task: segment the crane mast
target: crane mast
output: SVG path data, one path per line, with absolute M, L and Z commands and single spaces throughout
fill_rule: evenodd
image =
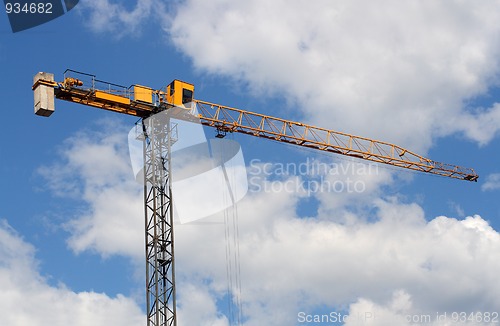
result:
M 67 69 L 62 82 L 56 82 L 53 75 L 49 73 L 38 73 L 34 78 L 35 114 L 48 117 L 55 111 L 54 98 L 106 110 L 139 117 L 142 121 L 142 130 L 144 169 L 144 207 L 145 211 L 147 322 L 147 326 L 176 326 L 176 306 L 173 210 L 170 148 L 176 140 L 176 134 L 169 121 L 158 123 L 149 118 L 162 111 L 174 109 L 188 111 L 197 118 L 203 125 L 215 128 L 221 138 L 227 133 L 236 132 L 281 142 L 422 172 L 467 181 L 478 181 L 478 176 L 473 169 L 434 161 L 399 146 L 393 144 L 323 128 L 199 100 L 193 99 L 194 85 L 176 79 L 163 90 L 156 90 L 140 85 L 134 85 L 127 87 L 99 80 L 93 75 Z
M 174 240 L 171 165 L 171 146 L 175 142 L 176 137 L 168 120 L 164 123 L 159 123 L 154 119 L 146 119 L 142 121 L 143 135 L 144 188 L 144 193 L 146 257 L 146 297 L 148 326 L 176 325 L 175 265 L 174 256 Z

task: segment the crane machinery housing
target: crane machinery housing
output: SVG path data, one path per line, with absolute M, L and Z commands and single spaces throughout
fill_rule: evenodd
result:
M 146 288 L 147 326 L 168 326 L 177 325 L 176 308 L 175 266 L 171 164 L 170 150 L 173 141 L 170 123 L 156 124 L 146 119 L 160 112 L 167 110 L 180 110 L 196 117 L 203 125 L 216 128 L 218 137 L 223 137 L 227 133 L 236 132 L 281 142 L 412 170 L 467 181 L 478 181 L 478 176 L 473 169 L 434 161 L 399 146 L 389 143 L 257 113 L 194 99 L 194 85 L 178 80 L 174 80 L 162 90 L 155 90 L 146 86 L 134 85 L 127 87 L 99 80 L 93 75 L 67 69 L 62 82 L 55 82 L 53 74 L 41 72 L 35 75 L 32 89 L 34 93 L 34 110 L 37 115 L 48 117 L 55 111 L 54 98 L 93 107 L 138 117 L 142 120 L 144 169 L 144 192 L 146 259 Z

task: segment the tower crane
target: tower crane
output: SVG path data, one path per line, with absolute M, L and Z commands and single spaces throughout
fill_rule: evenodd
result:
M 412 170 L 467 181 L 478 181 L 478 176 L 473 169 L 434 161 L 397 145 L 354 135 L 226 106 L 194 99 L 194 85 L 178 80 L 174 80 L 162 90 L 155 90 L 146 86 L 134 85 L 127 87 L 99 80 L 93 75 L 67 69 L 62 82 L 55 82 L 53 74 L 41 72 L 35 75 L 33 88 L 35 99 L 34 108 L 35 114 L 48 117 L 55 111 L 54 98 L 106 110 L 138 117 L 142 120 L 144 167 L 144 195 L 146 251 L 146 290 L 147 326 L 176 326 L 176 297 L 172 186 L 170 156 L 170 148 L 172 144 L 172 132 L 170 123 L 158 124 L 148 122 L 147 118 L 166 110 L 180 109 L 196 116 L 203 125 L 215 128 L 219 137 L 235 132 L 332 153 L 338 154 Z

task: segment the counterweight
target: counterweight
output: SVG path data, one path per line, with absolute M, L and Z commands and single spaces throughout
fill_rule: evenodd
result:
M 173 218 L 173 204 L 171 186 L 170 148 L 175 139 L 169 122 L 159 124 L 149 117 L 166 110 L 180 110 L 186 112 L 199 119 L 203 125 L 215 128 L 221 137 L 230 132 L 236 132 L 327 152 L 348 156 L 416 171 L 469 181 L 478 181 L 478 176 L 473 169 L 434 161 L 393 144 L 323 128 L 199 100 L 193 99 L 194 85 L 176 79 L 163 90 L 154 90 L 145 86 L 135 85 L 127 87 L 99 80 L 93 75 L 66 69 L 63 82 L 55 82 L 52 74 L 42 72 L 35 75 L 33 88 L 35 95 L 35 114 L 49 117 L 54 111 L 54 98 L 134 116 L 142 118 L 144 150 L 144 193 L 146 252 L 146 283 L 148 326 L 171 326 L 176 324 L 174 237 Z

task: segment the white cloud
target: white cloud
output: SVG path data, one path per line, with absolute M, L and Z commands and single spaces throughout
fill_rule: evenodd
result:
M 126 36 L 136 36 L 141 34 L 141 27 L 150 17 L 154 13 L 160 12 L 164 9 L 164 5 L 161 1 L 153 0 L 138 0 L 135 4 L 132 9 L 126 8 L 122 2 L 107 0 L 82 0 L 76 8 L 82 13 L 88 16 L 87 25 L 92 31 L 99 32 L 112 33 L 116 36 L 121 37 Z
M 421 207 L 416 204 L 404 204 L 393 198 L 375 200 L 376 215 L 371 214 L 371 223 L 362 217 L 349 224 L 338 224 L 329 218 L 301 219 L 295 217 L 294 209 L 300 196 L 281 193 L 253 193 L 238 205 L 240 262 L 241 266 L 243 308 L 249 319 L 245 325 L 262 325 L 272 317 L 273 325 L 287 325 L 294 324 L 300 311 L 311 313 L 320 307 L 327 307 L 333 311 L 339 311 L 346 307 L 353 312 L 376 311 L 380 318 L 380 325 L 387 324 L 387 318 L 404 318 L 409 314 L 432 314 L 457 311 L 493 311 L 500 303 L 499 289 L 494 271 L 500 268 L 497 255 L 500 244 L 500 235 L 479 216 L 468 217 L 462 221 L 442 216 L 427 222 Z M 221 297 L 226 289 L 224 245 L 224 227 L 211 224 L 201 225 L 183 225 L 177 227 L 178 272 L 201 291 L 212 293 L 212 300 Z M 196 309 L 192 308 L 190 315 L 196 316 Z M 353 321 L 349 325 L 362 325 Z
M 48 285 L 44 277 L 40 275 L 38 268 L 38 262 L 35 257 L 35 248 L 20 237 L 8 224 L 5 220 L 0 220 L 0 289 L 0 325 L 19 326 L 29 325 L 38 326 L 52 325 L 56 326 L 71 325 L 80 326 L 103 325 L 138 325 L 145 322 L 145 317 L 134 301 L 122 295 L 118 295 L 113 298 L 101 293 L 89 292 L 75 292 L 62 285 L 55 287 Z
M 465 216 L 465 212 L 463 208 L 462 208 L 460 204 L 453 201 L 449 201 L 448 204 L 449 208 L 460 218 L 464 218 Z
M 76 252 L 87 250 L 93 250 L 104 256 L 119 254 L 140 259 L 144 254 L 144 234 L 136 231 L 144 228 L 142 188 L 140 184 L 135 182 L 128 155 L 127 142 L 127 129 L 114 120 L 102 120 L 93 129 L 80 132 L 66 140 L 59 153 L 61 162 L 40 168 L 40 172 L 47 180 L 49 188 L 57 195 L 82 200 L 87 206 L 83 212 L 76 210 L 64 225 L 71 234 L 69 245 Z
M 498 131 L 498 106 L 486 111 L 474 110 L 468 114 L 463 107 L 463 101 L 486 92 L 499 70 L 500 46 L 498 42 L 500 32 L 498 2 L 492 1 L 471 4 L 448 1 L 426 3 L 389 0 L 375 2 L 357 1 L 247 1 L 215 1 L 189 0 L 181 3 L 169 29 L 173 40 L 177 47 L 191 58 L 198 69 L 244 82 L 257 92 L 277 93 L 297 102 L 298 107 L 311 122 L 344 131 L 390 141 L 424 152 L 431 146 L 434 137 L 460 132 L 480 144 L 486 144 Z
M 471 139 L 476 140 L 481 145 L 486 145 L 496 136 L 497 136 L 500 130 L 500 103 L 496 103 L 490 108 L 485 110 L 479 109 L 474 113 L 465 113 L 462 115 L 455 117 L 450 117 L 447 121 L 452 125 L 454 125 L 463 130 L 466 136 Z
M 214 293 L 209 291 L 208 287 L 196 286 L 192 283 L 182 284 L 182 283 L 178 285 L 182 289 L 179 300 L 180 304 L 178 308 L 178 325 L 185 325 L 216 326 L 229 326 L 228 319 L 217 311 L 216 300 Z
M 484 191 L 488 191 L 493 190 L 500 189 L 500 173 L 495 173 L 488 175 L 485 182 L 481 187 L 481 190 Z
M 400 290 L 394 292 L 392 298 L 387 302 L 382 304 L 378 304 L 366 299 L 361 299 L 354 303 L 350 306 L 349 315 L 342 317 L 346 326 L 356 326 L 371 325 L 375 326 L 396 325 L 406 326 L 415 325 L 446 326 L 444 325 L 494 325 L 496 317 L 496 314 L 477 312 L 472 313 L 440 311 L 428 312 L 420 312 L 413 310 L 412 298 L 404 291 Z M 484 316 L 487 316 L 485 321 Z

